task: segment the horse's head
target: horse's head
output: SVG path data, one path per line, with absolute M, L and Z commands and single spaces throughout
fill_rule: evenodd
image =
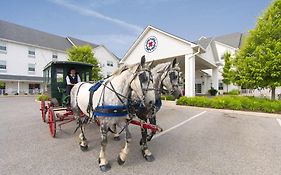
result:
M 135 96 L 147 107 L 152 107 L 155 103 L 155 93 L 153 81 L 153 78 L 150 70 L 151 64 L 147 65 L 146 66 L 145 60 L 145 56 L 142 56 L 140 64 L 134 66 L 133 70 L 134 76 L 130 84 L 133 96 Z
M 180 69 L 176 61 L 176 59 L 174 59 L 171 63 L 171 64 L 167 66 L 162 75 L 161 80 L 161 84 L 164 90 L 168 92 L 168 93 L 172 95 L 176 98 L 178 98 L 182 96 L 181 89 L 179 88 L 180 74 Z

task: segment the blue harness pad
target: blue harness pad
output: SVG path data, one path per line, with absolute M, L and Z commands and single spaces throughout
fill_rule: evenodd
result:
M 127 115 L 128 115 L 128 113 L 127 106 L 117 106 L 105 105 L 103 106 L 97 106 L 94 111 L 93 114 L 95 116 L 114 117 L 123 117 Z
M 162 105 L 162 103 L 161 98 L 156 98 L 155 105 L 158 109 L 160 109 Z
M 101 80 L 99 81 L 90 88 L 89 91 L 90 91 L 94 92 L 98 90 L 98 89 L 102 84 L 104 81 L 105 80 Z

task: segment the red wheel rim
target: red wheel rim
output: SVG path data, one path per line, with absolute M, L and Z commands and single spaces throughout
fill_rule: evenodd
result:
M 40 107 L 41 113 L 42 121 L 45 122 L 45 114 L 46 116 L 45 109 L 45 102 L 42 98 L 41 103 L 41 109 Z
M 52 137 L 55 137 L 56 133 L 56 125 L 55 114 L 52 108 L 50 108 L 48 114 L 48 121 L 50 133 Z

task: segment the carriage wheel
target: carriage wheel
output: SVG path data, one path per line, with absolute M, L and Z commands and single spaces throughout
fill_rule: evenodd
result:
M 44 99 L 42 99 L 41 102 L 41 108 L 40 106 L 42 121 L 45 122 L 46 122 L 46 112 L 47 112 Z
M 52 107 L 50 107 L 48 113 L 48 121 L 50 133 L 52 137 L 55 137 L 56 135 L 56 117 L 55 112 L 54 112 Z

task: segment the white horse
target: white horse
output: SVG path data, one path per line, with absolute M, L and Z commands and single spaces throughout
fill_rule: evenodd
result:
M 155 101 L 155 93 L 153 87 L 153 82 L 152 82 L 150 70 L 145 67 L 145 58 L 142 56 L 141 63 L 133 66 L 124 66 L 117 71 L 110 77 L 103 82 L 101 86 L 94 93 L 91 102 L 92 102 L 92 106 L 91 110 L 96 117 L 96 119 L 100 125 L 101 139 L 102 137 L 101 146 L 101 150 L 99 156 L 99 165 L 101 171 L 106 171 L 111 168 L 105 156 L 107 141 L 108 128 L 113 124 L 117 124 L 125 129 L 125 146 L 120 152 L 117 160 L 120 165 L 124 164 L 128 154 L 131 135 L 128 129 L 127 114 L 128 114 L 127 105 L 128 95 L 133 91 L 146 107 L 150 107 L 154 105 Z M 71 106 L 76 116 L 78 116 L 81 111 L 90 118 L 92 117 L 87 110 L 89 103 L 89 98 L 90 94 L 89 89 L 94 85 L 87 83 L 78 83 L 71 89 Z M 81 127 L 81 133 L 79 136 L 82 144 L 80 144 L 81 148 L 88 148 L 87 144 L 85 136 L 84 137 L 83 127 Z
M 156 125 L 156 112 L 159 111 L 162 104 L 161 101 L 161 93 L 167 93 L 172 95 L 176 98 L 178 98 L 182 95 L 181 90 L 179 87 L 180 73 L 180 69 L 177 63 L 175 58 L 172 62 L 164 63 L 160 64 L 156 66 L 151 70 L 153 78 L 154 86 L 156 90 L 155 93 L 156 99 L 155 110 L 151 110 L 144 106 L 140 107 L 139 103 L 140 103 L 139 99 L 133 91 L 132 97 L 132 101 L 134 109 L 134 113 L 136 113 L 136 116 L 145 122 L 149 121 L 152 124 Z M 153 132 L 148 135 L 146 128 L 141 128 L 142 137 L 140 141 L 141 148 L 143 157 L 150 162 L 155 159 L 153 155 L 148 148 L 147 141 L 150 141 L 155 133 Z M 119 140 L 119 136 L 116 131 L 116 126 L 112 126 L 115 133 L 114 140 Z

